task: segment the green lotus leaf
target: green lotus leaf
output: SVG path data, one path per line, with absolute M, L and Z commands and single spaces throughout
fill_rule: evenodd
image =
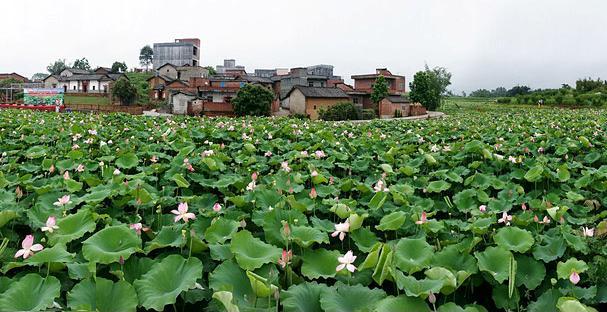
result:
M 17 281 L 11 283 L 10 287 L 4 293 L 0 294 L 0 311 L 38 311 L 45 310 L 53 305 L 54 300 L 60 296 L 60 283 L 58 279 L 53 276 L 49 276 L 44 278 L 37 274 L 32 273 L 26 275 Z
M 170 255 L 160 262 L 153 265 L 150 270 L 134 283 L 139 299 L 139 304 L 146 309 L 153 309 L 157 311 L 163 311 L 166 305 L 175 303 L 178 296 L 182 292 L 195 287 L 196 281 L 202 277 L 202 271 L 203 267 L 201 261 L 194 257 L 186 259 L 179 255 Z
M 229 292 L 240 301 L 245 300 L 245 298 L 251 299 L 255 297 L 248 278 L 245 271 L 240 268 L 233 260 L 228 260 L 217 266 L 214 271 L 209 274 L 209 287 L 216 292 L 223 291 Z
M 576 299 L 571 297 L 563 297 L 559 298 L 556 305 L 559 311 L 560 312 L 598 312 L 598 310 L 583 304 Z
M 380 221 L 379 225 L 376 226 L 376 229 L 383 231 L 394 231 L 399 229 L 404 223 L 406 219 L 406 213 L 401 211 L 397 211 L 383 217 Z
M 439 293 L 443 285 L 443 281 L 436 279 L 428 279 L 418 280 L 412 276 L 405 276 L 402 272 L 398 271 L 394 273 L 397 286 L 401 289 L 405 290 L 407 296 L 414 297 L 419 297 L 423 299 L 427 298 L 430 293 Z
M 544 171 L 544 167 L 543 166 L 538 164 L 527 171 L 527 172 L 524 177 L 527 181 L 531 182 L 535 182 L 540 180 L 542 175 Z
M 308 283 L 310 282 L 297 285 L 293 285 L 287 290 L 281 292 L 281 302 L 284 312 L 323 312 L 320 303 L 322 293 L 327 290 L 327 286 L 323 284 L 318 284 L 315 282 Z
M 386 201 L 388 196 L 386 192 L 377 192 L 372 198 L 369 203 L 368 205 L 373 211 L 382 207 Z
M 453 293 L 458 286 L 457 277 L 449 270 L 445 268 L 439 267 L 432 267 L 424 272 L 427 278 L 433 280 L 438 280 L 442 282 L 442 287 L 440 290 L 440 292 L 446 295 Z
M 503 248 L 499 247 L 488 247 L 482 252 L 475 252 L 475 256 L 478 261 L 478 266 L 480 270 L 489 273 L 498 283 L 502 283 L 509 278 L 510 260 L 513 256 L 511 252 Z
M 301 256 L 303 263 L 301 269 L 301 274 L 310 279 L 327 278 L 334 277 L 336 274 L 336 269 L 339 264 L 338 258 L 342 255 L 337 251 L 331 251 L 324 249 L 318 249 L 316 250 L 308 250 Z
M 256 296 L 261 298 L 265 298 L 269 297 L 278 291 L 278 287 L 270 283 L 267 278 L 261 276 L 250 271 L 247 271 L 246 274 L 249 279 L 252 288 Z
M 25 155 L 26 157 L 31 159 L 35 159 L 43 157 L 47 155 L 48 151 L 47 147 L 43 146 L 35 146 L 31 147 L 25 151 Z
M 324 243 L 329 243 L 329 239 L 327 233 L 313 227 L 303 226 L 292 226 L 291 229 L 291 236 L 294 242 L 298 245 L 304 248 L 308 248 L 315 243 L 321 244 Z
M 513 226 L 511 227 L 506 227 L 502 228 L 494 235 L 494 239 L 498 246 L 502 247 L 509 250 L 521 253 L 525 253 L 527 251 L 532 247 L 534 243 L 534 239 L 532 234 L 528 231 Z
M 90 279 L 86 279 L 75 285 L 67 295 L 68 306 L 74 310 L 79 311 L 119 312 L 135 311 L 138 304 L 137 294 L 133 286 L 125 281 L 119 281 L 115 283 L 110 280 L 98 277 L 94 281 Z
M 233 296 L 231 292 L 225 291 L 214 292 L 212 298 L 217 300 L 222 303 L 224 307 L 226 312 L 240 312 L 238 306 L 233 303 Z
M 222 217 L 216 220 L 206 229 L 205 234 L 205 240 L 211 244 L 223 243 L 229 239 L 232 238 L 233 234 L 237 232 L 239 226 L 239 222 Z
M 96 204 L 100 203 L 107 198 L 111 196 L 112 192 L 109 188 L 108 188 L 104 186 L 96 188 L 89 193 L 81 197 L 80 200 L 89 204 Z
M 516 280 L 516 285 L 519 287 L 523 285 L 528 289 L 532 290 L 536 288 L 541 284 L 544 279 L 546 275 L 546 269 L 543 263 L 528 256 L 522 255 L 516 255 L 515 259 L 517 263 Z
M 350 236 L 360 251 L 365 252 L 369 252 L 379 240 L 375 234 L 368 228 L 364 227 L 352 232 Z
M 495 304 L 498 308 L 506 310 L 510 310 L 515 309 L 519 306 L 520 296 L 517 288 L 514 288 L 511 296 L 509 293 L 509 287 L 506 285 L 495 285 L 492 289 L 492 297 Z
M 578 273 L 582 273 L 588 270 L 588 266 L 585 261 L 581 260 L 577 260 L 576 258 L 571 258 L 564 262 L 557 262 L 557 275 L 559 279 L 569 279 L 570 275 L 574 272 Z
M 469 312 L 456 304 L 452 302 L 447 302 L 439 307 L 437 310 L 437 312 Z
M 66 247 L 58 244 L 50 248 L 46 248 L 39 252 L 38 252 L 31 257 L 24 261 L 27 263 L 34 264 L 43 264 L 52 262 L 57 263 L 68 263 L 73 262 L 74 258 L 74 254 L 67 252 Z
M 335 287 L 330 288 L 326 291 L 322 293 L 320 302 L 322 309 L 326 312 L 337 312 L 350 311 L 369 312 L 373 310 L 378 302 L 386 297 L 386 295 L 384 291 L 380 289 L 370 289 L 359 284 L 350 286 L 345 285 L 339 281 Z
M 82 252 L 85 259 L 103 264 L 107 264 L 119 261 L 121 256 L 125 261 L 134 253 L 141 250 L 141 239 L 134 230 L 130 229 L 125 225 L 121 225 L 106 228 L 98 232 L 83 242 Z
M 162 228 L 155 238 L 151 241 L 146 243 L 145 249 L 144 249 L 146 253 L 150 253 L 152 251 L 160 248 L 173 247 L 180 247 L 184 246 L 186 241 L 182 234 L 183 224 L 177 224 L 179 225 L 167 226 L 163 226 Z
M 428 184 L 427 189 L 426 187 L 427 192 L 434 193 L 439 193 L 448 190 L 451 186 L 451 184 L 445 181 L 433 181 Z
M 120 168 L 126 169 L 130 169 L 131 168 L 136 167 L 139 161 L 138 157 L 133 153 L 126 153 L 118 158 L 116 161 L 116 166 Z
M 66 244 L 72 241 L 80 238 L 89 232 L 93 232 L 96 228 L 96 224 L 89 209 L 81 209 L 76 213 L 57 220 L 58 229 L 53 231 L 53 233 L 48 233 L 50 245 L 62 244 Z
M 174 174 L 171 179 L 176 183 L 178 187 L 183 188 L 188 188 L 190 187 L 190 183 L 184 178 L 182 174 Z
M 385 280 L 389 278 L 392 279 L 393 275 L 393 257 L 394 253 L 391 248 L 389 244 L 383 244 L 376 264 L 373 273 L 372 278 L 377 284 L 382 285 Z
M 532 253 L 535 259 L 541 260 L 548 263 L 562 257 L 567 247 L 564 239 L 559 235 L 541 235 L 542 239 L 540 243 L 535 246 Z
M 556 305 L 558 300 L 562 295 L 560 291 L 556 289 L 549 289 L 538 297 L 536 301 L 530 303 L 528 307 L 529 312 L 537 312 L 556 311 Z
M 394 252 L 394 260 L 397 267 L 402 270 L 410 274 L 421 271 L 423 269 L 428 267 L 432 259 L 433 254 L 434 254 L 432 246 L 428 244 L 424 238 L 414 239 L 402 238 L 396 245 Z
M 0 228 L 1 228 L 7 224 L 9 222 L 14 219 L 18 217 L 18 213 L 12 210 L 5 210 L 0 212 Z
M 233 235 L 230 247 L 231 252 L 235 255 L 235 258 L 240 267 L 246 270 L 254 270 L 261 267 L 263 264 L 275 262 L 281 257 L 282 251 L 281 249 L 266 243 L 259 239 L 254 237 L 249 231 L 243 230 Z
M 401 296 L 395 297 L 391 296 L 383 299 L 377 303 L 376 307 L 371 311 L 376 312 L 384 312 L 405 311 L 426 312 L 430 312 L 432 311 L 424 300 L 420 298 L 414 298 L 403 295 L 399 295 Z

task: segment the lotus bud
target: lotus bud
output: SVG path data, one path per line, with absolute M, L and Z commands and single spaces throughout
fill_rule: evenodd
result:
M 121 255 L 119 259 L 119 262 L 121 266 L 124 265 L 125 261 L 124 257 Z

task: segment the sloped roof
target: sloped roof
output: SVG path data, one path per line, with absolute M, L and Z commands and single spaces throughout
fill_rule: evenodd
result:
M 103 81 L 112 80 L 108 75 L 102 74 L 77 74 L 79 75 L 75 75 L 68 77 L 62 77 L 64 81 L 79 81 L 94 80 Z
M 74 74 L 80 74 L 78 75 L 87 74 L 91 74 L 92 72 L 93 71 L 79 69 L 73 68 L 66 68 L 66 70 L 68 70 Z
M 294 86 L 285 97 L 289 97 L 293 90 L 298 89 L 305 97 L 314 98 L 349 98 L 349 96 L 342 90 L 338 88 L 322 87 L 314 87 L 298 86 Z

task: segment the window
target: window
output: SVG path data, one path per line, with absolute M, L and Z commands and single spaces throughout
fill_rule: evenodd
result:
M 308 85 L 309 87 L 313 87 L 314 85 L 314 83 L 313 82 L 309 82 Z
M 52 84 L 52 88 L 57 88 L 57 84 Z
M 96 90 L 96 86 L 92 86 L 92 90 L 95 91 Z
M 221 81 L 223 82 L 220 82 L 220 87 L 223 88 L 225 87 L 225 82 Z
M 73 90 L 76 90 L 76 86 L 73 86 Z
M 316 104 L 315 106 L 314 104 L 314 110 L 318 109 L 317 108 Z
M 325 83 L 323 82 L 320 83 L 321 87 L 325 87 Z

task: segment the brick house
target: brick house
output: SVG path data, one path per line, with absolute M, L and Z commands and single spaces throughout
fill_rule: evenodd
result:
M 339 88 L 318 87 L 294 86 L 286 96 L 289 100 L 291 114 L 300 114 L 308 116 L 310 119 L 314 120 L 318 119 L 319 110 L 328 108 L 338 103 L 351 100 L 350 98 L 344 91 Z
M 27 78 L 23 76 L 13 72 L 14 73 L 0 73 L 0 80 L 13 79 L 18 81 L 22 83 L 27 83 L 31 81 Z
M 373 91 L 373 87 L 378 77 L 383 76 L 387 83 L 389 96 L 380 102 L 378 106 L 379 118 L 390 118 L 395 116 L 398 112 L 403 116 L 411 116 L 422 115 L 426 113 L 424 108 L 417 103 L 412 103 L 405 98 L 406 92 L 406 80 L 405 76 L 395 75 L 385 68 L 378 68 L 374 74 L 354 75 L 350 77 L 354 80 L 354 86 L 342 85 L 336 86 L 342 88 L 352 99 L 355 104 L 362 105 L 363 109 L 374 109 L 374 104 L 371 99 L 371 95 Z

